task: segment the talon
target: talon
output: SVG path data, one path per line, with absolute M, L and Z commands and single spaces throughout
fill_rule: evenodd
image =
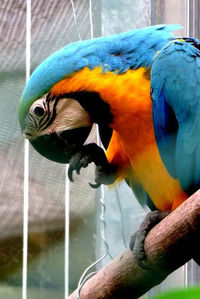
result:
M 74 169 L 73 168 L 69 166 L 68 171 L 68 177 L 71 182 L 73 182 L 73 171 Z
M 80 175 L 81 168 L 83 167 L 81 160 L 76 166 L 75 170 L 76 170 L 77 175 Z
M 144 247 L 145 238 L 152 228 L 166 217 L 170 212 L 164 212 L 157 210 L 155 210 L 148 213 L 143 221 L 140 226 L 139 230 L 131 236 L 130 245 L 131 246 L 129 246 L 133 253 L 133 255 L 135 259 L 140 267 L 146 270 L 151 270 L 151 267 L 143 262 L 146 258 L 146 255 Z
M 102 185 L 100 183 L 96 183 L 95 185 L 95 183 L 93 184 L 89 182 L 89 184 L 92 188 L 96 189 L 100 187 Z

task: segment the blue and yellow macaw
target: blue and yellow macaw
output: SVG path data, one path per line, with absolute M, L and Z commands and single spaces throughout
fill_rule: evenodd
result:
M 24 135 L 38 152 L 47 158 L 57 162 L 69 163 L 69 176 L 72 180 L 73 169 L 79 172 L 82 167 L 86 167 L 91 161 L 97 165 L 96 182 L 96 187 L 102 183 L 107 184 L 126 179 L 137 195 L 147 194 L 156 208 L 161 211 L 172 211 L 200 186 L 200 145 L 198 141 L 200 129 L 199 113 L 200 87 L 200 41 L 193 39 L 178 39 L 173 37 L 171 31 L 178 29 L 179 25 L 157 25 L 120 34 L 86 41 L 80 41 L 66 46 L 52 55 L 36 68 L 24 90 L 19 106 L 19 122 Z M 84 144 L 94 122 L 98 124 L 102 141 L 106 149 L 106 153 L 95 144 Z

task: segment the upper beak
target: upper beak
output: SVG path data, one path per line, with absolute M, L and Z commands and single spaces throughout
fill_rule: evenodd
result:
M 58 134 L 54 133 L 43 135 L 34 139 L 30 140 L 30 142 L 35 149 L 42 155 L 48 159 L 49 159 L 56 162 L 63 163 L 69 163 L 70 160 L 72 156 L 78 147 L 84 143 L 88 136 L 91 130 L 91 126 L 87 126 L 89 127 L 82 127 L 74 129 L 66 130 Z

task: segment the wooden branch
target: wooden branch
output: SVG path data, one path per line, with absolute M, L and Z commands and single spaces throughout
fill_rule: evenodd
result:
M 94 276 L 86 282 L 81 291 L 81 299 L 126 298 L 138 298 L 154 286 L 160 283 L 171 273 L 192 258 L 200 261 L 200 246 L 198 241 L 200 233 L 200 189 L 189 198 L 180 206 L 151 230 L 147 236 L 145 243 L 145 249 L 147 256 L 146 262 L 151 268 L 151 270 L 145 270 L 139 267 L 133 256 L 131 251 L 127 249 L 119 256 L 103 268 Z M 76 291 L 69 296 L 69 299 L 76 299 Z

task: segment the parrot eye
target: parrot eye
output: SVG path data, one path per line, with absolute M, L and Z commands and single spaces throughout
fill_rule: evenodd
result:
M 33 111 L 36 116 L 43 116 L 45 112 L 44 108 L 40 106 L 36 106 Z

